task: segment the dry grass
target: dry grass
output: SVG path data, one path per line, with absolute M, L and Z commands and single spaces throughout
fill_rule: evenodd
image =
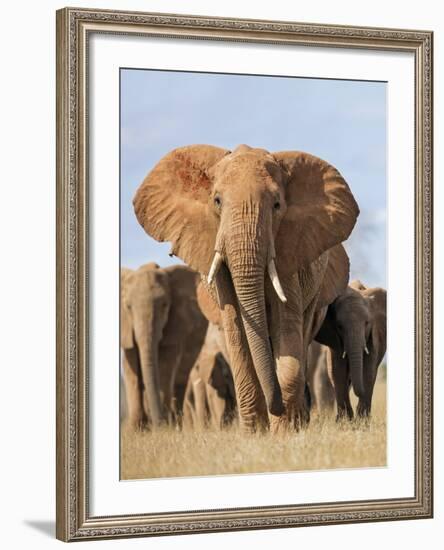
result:
M 309 427 L 301 432 L 275 435 L 269 433 L 248 435 L 241 433 L 236 425 L 220 432 L 210 430 L 200 431 L 179 431 L 169 427 L 155 432 L 134 432 L 123 423 L 121 434 L 121 479 L 130 479 L 251 473 L 285 471 L 384 466 L 386 462 L 386 380 L 381 376 L 375 387 L 371 422 L 336 422 L 334 417 L 312 416 Z

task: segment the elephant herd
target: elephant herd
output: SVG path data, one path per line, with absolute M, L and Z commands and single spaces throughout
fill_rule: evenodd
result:
M 342 244 L 350 235 L 360 211 L 343 176 L 325 161 L 306 153 L 290 151 L 274 153 L 242 145 L 231 151 L 208 145 L 193 145 L 175 149 L 160 160 L 141 184 L 132 202 L 138 222 L 153 239 L 172 242 L 171 254 L 188 264 L 162 268 L 153 263 L 121 272 L 121 345 L 123 352 L 123 372 L 129 421 L 135 428 L 154 428 L 166 423 L 186 429 L 212 426 L 218 429 L 235 420 L 245 433 L 265 429 L 275 432 L 299 428 L 309 421 L 311 407 L 333 409 L 336 403 L 337 417 L 354 418 L 350 397 L 351 388 L 358 399 L 357 416 L 369 417 L 377 370 L 386 351 L 386 290 L 367 287 L 359 281 L 349 282 L 350 261 Z

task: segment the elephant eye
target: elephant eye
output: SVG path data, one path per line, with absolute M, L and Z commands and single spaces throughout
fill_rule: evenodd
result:
M 274 210 L 279 210 L 281 206 L 280 201 L 276 201 L 273 206 Z
M 222 206 L 221 205 L 221 198 L 218 196 L 217 195 L 214 199 L 214 204 L 218 207 Z

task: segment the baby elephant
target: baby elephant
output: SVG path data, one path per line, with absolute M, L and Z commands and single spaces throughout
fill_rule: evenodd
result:
M 210 322 L 202 349 L 190 373 L 186 389 L 184 403 L 184 427 L 188 428 L 201 429 L 206 427 L 210 424 L 214 429 L 221 429 L 232 421 L 235 415 L 235 397 L 234 384 L 229 365 L 226 358 L 226 350 L 223 329 Z
M 370 415 L 373 391 L 378 369 L 386 351 L 386 291 L 381 288 L 367 288 L 359 281 L 353 281 L 339 297 L 329 306 L 325 320 L 316 338 L 317 341 L 329 347 L 328 368 L 330 377 L 334 386 L 337 406 L 338 418 L 345 416 L 352 420 L 353 412 L 349 395 L 350 384 L 359 400 L 357 408 L 357 416 L 366 417 Z

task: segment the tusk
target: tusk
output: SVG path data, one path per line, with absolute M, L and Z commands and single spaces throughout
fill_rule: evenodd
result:
M 287 301 L 281 285 L 279 279 L 276 269 L 274 261 L 274 259 L 271 259 L 268 264 L 268 272 L 274 288 L 281 301 L 284 303 L 288 302 Z
M 223 261 L 222 255 L 218 252 L 216 250 L 214 257 L 209 273 L 208 278 L 207 277 L 208 284 L 212 284 L 213 281 Z
M 368 355 L 369 355 L 369 351 L 366 345 L 364 348 L 365 353 Z
M 347 354 L 348 353 L 344 350 L 342 355 L 342 359 L 345 359 Z

